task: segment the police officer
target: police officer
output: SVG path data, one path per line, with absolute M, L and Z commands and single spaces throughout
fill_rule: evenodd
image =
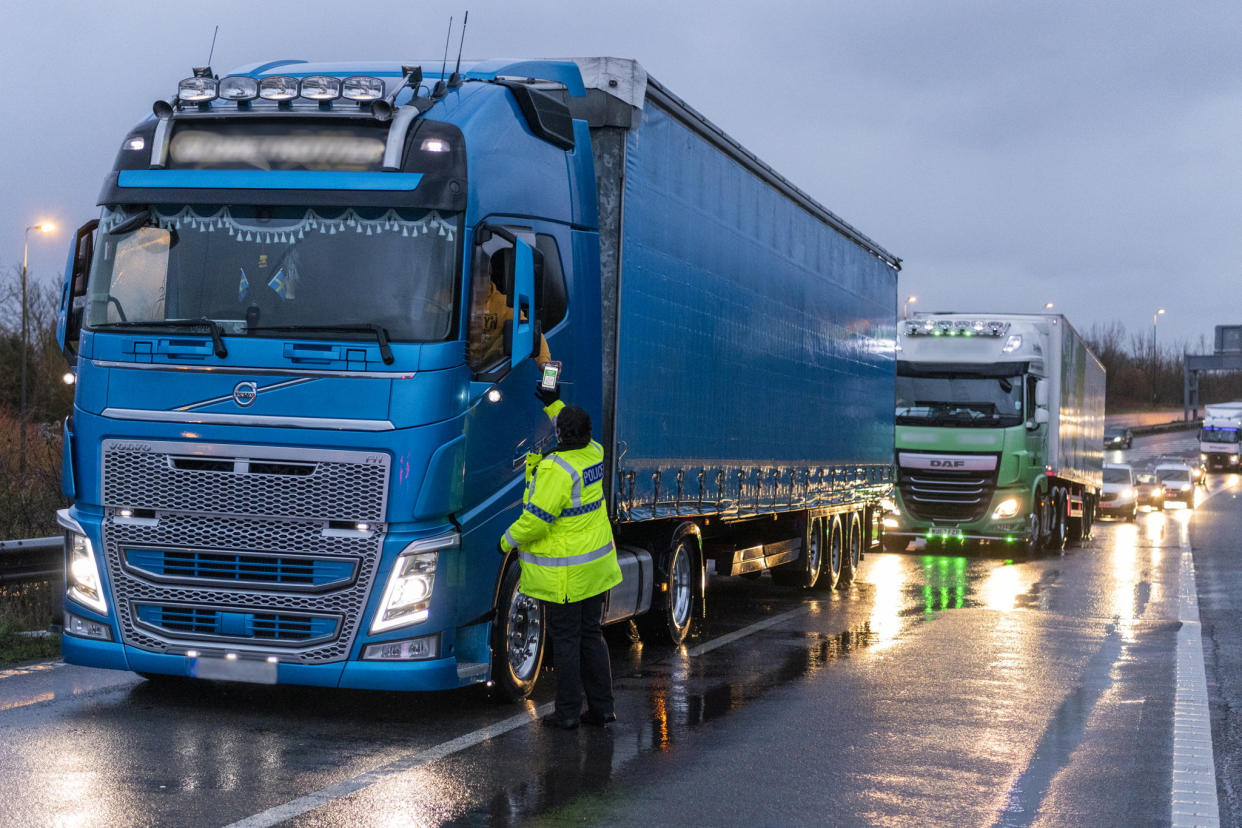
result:
M 552 640 L 557 682 L 555 711 L 543 719 L 543 724 L 567 730 L 576 728 L 580 722 L 602 726 L 615 720 L 608 648 L 601 631 L 604 593 L 622 580 L 612 534 L 603 499 L 603 447 L 591 439 L 591 419 L 583 408 L 563 404 L 558 392 L 540 389 L 536 391 L 557 428 L 558 448 L 540 459 L 538 455 L 528 456 L 527 481 L 522 514 L 505 532 L 499 544 L 502 553 L 517 548 L 521 567 L 520 591 L 542 602 Z M 584 691 L 588 710 L 580 713 Z

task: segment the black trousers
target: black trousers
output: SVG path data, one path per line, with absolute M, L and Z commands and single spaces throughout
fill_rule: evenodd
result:
M 585 693 L 589 710 L 600 715 L 608 715 L 614 713 L 609 651 L 601 631 L 604 593 L 576 602 L 563 603 L 543 602 L 553 645 L 553 658 L 557 682 L 555 713 L 559 718 L 576 720 L 581 712 L 582 697 Z

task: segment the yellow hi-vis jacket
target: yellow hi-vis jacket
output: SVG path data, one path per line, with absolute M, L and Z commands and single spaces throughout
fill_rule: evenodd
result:
M 592 440 L 586 447 L 552 452 L 540 460 L 538 455 L 528 455 L 526 488 L 522 515 L 504 532 L 500 545 L 505 551 L 518 548 L 521 568 L 520 591 L 533 598 L 560 603 L 579 601 L 602 593 L 621 582 L 621 574 L 603 496 L 603 447 Z M 553 420 L 565 405 L 559 399 L 544 409 Z

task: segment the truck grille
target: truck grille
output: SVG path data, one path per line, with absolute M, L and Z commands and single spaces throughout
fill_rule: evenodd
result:
M 996 471 L 958 471 L 931 469 L 903 469 L 899 470 L 898 484 L 905 507 L 915 518 L 940 522 L 968 522 L 980 519 L 991 501 L 996 481 Z
M 361 452 L 294 450 L 263 447 L 106 440 L 103 445 L 103 556 L 112 581 L 124 643 L 150 652 L 175 653 L 217 645 L 239 651 L 280 649 L 283 662 L 312 664 L 345 660 L 353 644 L 382 550 L 389 464 L 387 455 Z

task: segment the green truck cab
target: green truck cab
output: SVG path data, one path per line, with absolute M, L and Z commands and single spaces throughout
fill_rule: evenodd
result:
M 891 511 L 884 519 L 886 549 L 897 550 L 920 538 L 939 548 L 981 543 L 1010 545 L 1027 554 L 1064 547 L 1067 541 L 1089 536 L 1102 482 L 1105 376 L 1103 367 L 1071 325 L 1060 314 L 919 313 L 899 324 L 895 418 L 895 445 L 898 485 Z

